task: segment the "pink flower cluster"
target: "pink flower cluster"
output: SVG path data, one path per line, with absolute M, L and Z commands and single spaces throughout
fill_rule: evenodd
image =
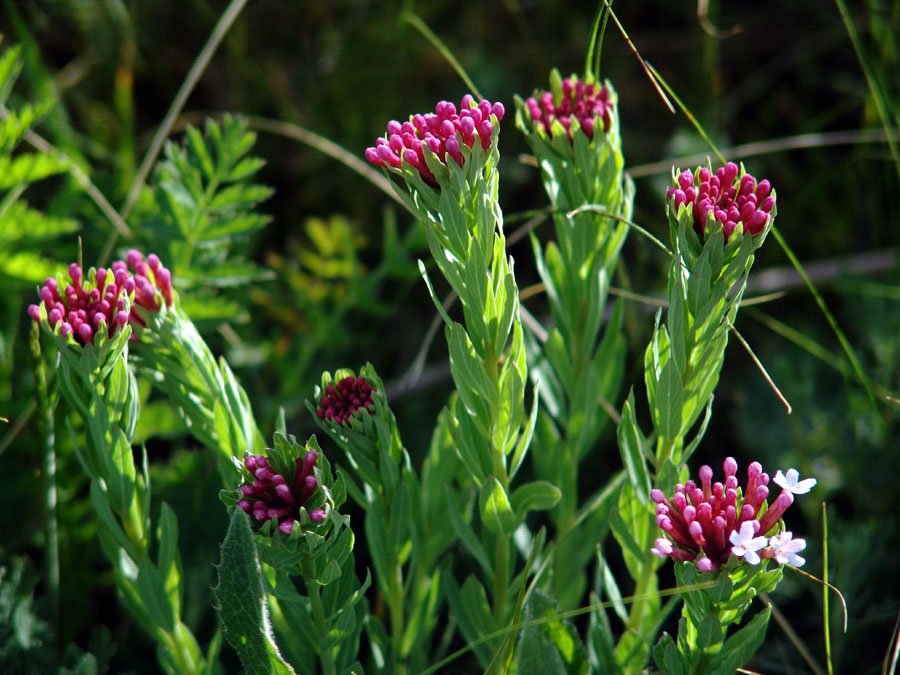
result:
M 685 169 L 677 178 L 678 186 L 668 188 L 667 197 L 673 201 L 673 207 L 676 213 L 682 203 L 692 210 L 694 230 L 703 237 L 707 218 L 711 212 L 716 221 L 722 223 L 725 242 L 740 222 L 743 226 L 743 233 L 753 235 L 762 232 L 771 217 L 770 213 L 775 204 L 775 196 L 771 194 L 771 183 L 765 179 L 758 182 L 752 175 L 746 174 L 737 180 L 739 171 L 736 164 L 729 162 L 712 174 L 707 167 L 699 168 L 695 175 Z
M 607 86 L 598 87 L 593 84 L 585 84 L 578 78 L 574 76 L 562 80 L 562 99 L 559 105 L 555 105 L 553 93 L 544 91 L 538 98 L 530 97 L 525 102 L 533 121 L 541 124 L 548 135 L 552 137 L 552 121 L 557 120 L 565 128 L 568 138 L 572 140 L 572 117 L 576 118 L 579 126 L 588 139 L 593 139 L 595 127 L 595 116 L 600 118 L 603 132 L 609 131 L 611 124 L 611 114 L 613 107 Z
M 127 261 L 115 261 L 109 270 L 101 267 L 86 278 L 81 267 L 74 262 L 69 268 L 70 283 L 60 286 L 56 278 L 48 278 L 40 290 L 39 295 L 51 329 L 59 328 L 60 334 L 65 337 L 70 335 L 82 345 L 94 342 L 95 335 L 102 330 L 111 338 L 119 328 L 130 322 L 145 325 L 134 309 L 134 305 L 139 305 L 156 312 L 160 308 L 153 289 L 159 288 L 168 306 L 172 301 L 171 272 L 162 266 L 157 256 L 151 254 L 145 263 L 140 252 L 132 250 L 127 253 Z M 35 321 L 41 321 L 41 307 L 33 304 L 28 307 L 28 314 Z M 129 314 L 125 310 L 125 297 L 134 293 L 134 303 Z M 130 272 L 129 265 L 136 271 Z
M 324 395 L 320 398 L 316 413 L 319 418 L 333 421 L 338 424 L 349 424 L 350 417 L 361 409 L 371 413 L 375 411 L 372 395 L 374 389 L 363 376 L 357 377 L 349 376 L 342 379 L 334 385 L 326 386 Z
M 374 146 L 366 149 L 365 156 L 368 161 L 376 165 L 401 169 L 401 158 L 418 170 L 424 181 L 433 187 L 438 188 L 438 182 L 425 161 L 424 147 L 430 149 L 441 162 L 446 162 L 447 154 L 462 167 L 465 161 L 460 150 L 460 143 L 472 148 L 477 137 L 484 151 L 489 147 L 494 128 L 490 119 L 493 114 L 499 122 L 503 117 L 505 110 L 502 104 L 481 100 L 476 104 L 473 97 L 468 94 L 461 99 L 459 112 L 453 103 L 444 100 L 437 104 L 434 113 L 412 115 L 411 120 L 401 123 L 392 119 L 387 126 L 387 137 L 378 137 Z
M 282 475 L 274 472 L 264 455 L 249 455 L 244 462 L 246 468 L 254 478 L 253 482 L 240 488 L 243 498 L 237 503 L 240 508 L 261 523 L 276 517 L 279 524 L 278 529 L 285 534 L 291 534 L 294 523 L 300 519 L 300 509 L 310 497 L 318 485 L 318 481 L 311 473 L 317 458 L 317 452 L 311 449 L 304 458 L 296 457 L 294 475 L 288 480 Z M 317 522 L 325 519 L 325 511 L 320 508 L 309 511 L 310 518 Z
M 750 564 L 758 564 L 761 558 L 775 558 L 778 563 L 789 562 L 797 567 L 805 562 L 795 553 L 806 546 L 802 539 L 792 540 L 790 532 L 783 532 L 769 538 L 765 536 L 775 527 L 785 511 L 793 502 L 793 495 L 806 493 L 815 482 L 814 478 L 797 483 L 795 470 L 789 471 L 787 481 L 779 470 L 774 481 L 783 488 L 772 504 L 767 503 L 769 477 L 755 461 L 748 466 L 746 487 L 739 493 L 736 461 L 729 457 L 724 462 L 725 482 L 711 482 L 713 471 L 709 466 L 700 467 L 700 486 L 692 480 L 676 485 L 674 495 L 668 500 L 660 489 L 651 490 L 651 499 L 656 505 L 656 522 L 666 536 L 657 539 L 651 553 L 661 558 L 670 557 L 678 561 L 694 562 L 700 571 L 707 572 L 717 569 L 727 562 L 730 556 L 742 557 Z

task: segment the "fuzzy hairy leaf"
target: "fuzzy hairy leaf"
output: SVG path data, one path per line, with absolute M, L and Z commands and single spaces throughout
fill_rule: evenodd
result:
M 291 674 L 295 671 L 284 660 L 279 652 L 269 620 L 267 600 L 263 584 L 262 573 L 248 516 L 240 508 L 235 508 L 221 550 L 221 562 L 218 568 L 219 582 L 214 591 L 218 604 L 218 612 L 223 624 L 225 636 L 238 653 L 245 671 L 251 675 L 262 674 Z

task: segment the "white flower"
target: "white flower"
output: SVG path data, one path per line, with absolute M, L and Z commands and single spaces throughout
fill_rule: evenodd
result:
M 773 478 L 773 482 L 787 491 L 796 495 L 808 493 L 818 482 L 815 478 L 799 480 L 799 472 L 791 467 L 784 475 L 779 469 Z
M 773 548 L 775 560 L 780 564 L 789 564 L 795 567 L 802 567 L 805 563 L 805 559 L 796 553 L 805 549 L 806 543 L 804 539 L 792 540 L 792 533 L 788 531 L 784 531 L 778 535 L 773 536 L 769 541 L 769 545 Z
M 757 565 L 760 561 L 760 557 L 756 552 L 766 546 L 768 542 L 765 536 L 754 537 L 755 531 L 752 519 L 742 522 L 740 531 L 732 531 L 729 537 L 730 542 L 734 545 L 731 550 L 734 555 L 738 557 L 743 557 L 748 564 L 753 565 Z

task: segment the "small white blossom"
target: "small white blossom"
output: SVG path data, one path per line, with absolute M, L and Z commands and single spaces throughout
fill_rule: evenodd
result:
M 753 524 L 754 521 L 748 520 L 742 523 L 739 531 L 732 531 L 729 538 L 730 541 L 733 546 L 731 552 L 738 557 L 743 557 L 748 564 L 753 565 L 757 565 L 760 561 L 760 557 L 756 552 L 766 546 L 768 542 L 767 538 L 763 536 L 754 537 L 755 532 Z
M 796 495 L 808 493 L 817 483 L 816 478 L 810 478 L 799 481 L 799 472 L 795 469 L 791 468 L 784 474 L 779 469 L 773 478 L 773 482 L 787 491 Z
M 805 563 L 805 559 L 796 553 L 805 549 L 806 543 L 804 539 L 792 540 L 792 533 L 788 531 L 783 532 L 774 536 L 769 540 L 769 544 L 774 551 L 775 560 L 780 564 L 789 564 L 795 567 L 802 567 Z

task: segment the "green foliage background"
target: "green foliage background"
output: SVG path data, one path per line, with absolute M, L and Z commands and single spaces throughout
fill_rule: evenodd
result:
M 715 403 L 716 415 L 694 465 L 732 455 L 743 465 L 757 459 L 770 471 L 792 466 L 820 480 L 813 499 L 803 502 L 805 522 L 791 521 L 809 539 L 807 570 L 821 575 L 821 500 L 828 501 L 831 577 L 847 598 L 850 622 L 846 635 L 832 603 L 833 660 L 837 671 L 880 672 L 900 605 L 896 558 L 900 550 L 900 413 L 878 395 L 900 389 L 899 165 L 885 142 L 879 106 L 895 136 L 900 125 L 900 2 L 855 2 L 847 14 L 862 49 L 855 51 L 838 4 L 803 2 L 711 3 L 707 20 L 728 36 L 709 35 L 691 4 L 633 0 L 614 7 L 638 50 L 662 74 L 720 148 L 758 144 L 743 160 L 752 174 L 770 179 L 779 194 L 779 230 L 815 279 L 870 379 L 868 390 L 856 379 L 829 324 L 773 239 L 759 254 L 746 297 L 778 291 L 784 295 L 740 315 L 739 328 L 794 408 L 790 417 L 736 340 L 728 350 Z M 409 215 L 365 179 L 315 148 L 281 134 L 296 125 L 334 141 L 359 158 L 388 120 L 431 109 L 438 99 L 458 100 L 467 90 L 439 53 L 402 16 L 413 10 L 441 37 L 487 97 L 512 107 L 512 95 L 545 86 L 551 66 L 565 73 L 582 70 L 594 6 L 576 2 L 286 2 L 259 0 L 246 5 L 200 79 L 173 131 L 225 112 L 243 113 L 259 136 L 251 153 L 266 160 L 254 180 L 275 190 L 256 210 L 272 218 L 227 241 L 226 253 L 204 257 L 204 268 L 173 265 L 176 287 L 200 293 L 209 313 L 193 316 L 215 351 L 226 355 L 254 402 L 262 430 L 272 428 L 279 406 L 286 408 L 288 429 L 300 438 L 314 427 L 303 406 L 323 370 L 372 362 L 382 375 L 414 462 L 420 462 L 451 383 L 442 340 L 434 341 L 419 380 L 403 379 L 424 342 L 434 311 L 414 264 L 426 254 L 423 234 Z M 58 433 L 62 615 L 54 619 L 41 578 L 43 542 L 40 437 L 33 411 L 34 385 L 27 359 L 27 306 L 39 281 L 78 257 L 79 238 L 87 266 L 106 252 L 138 246 L 166 257 L 178 253 L 151 220 L 146 192 L 127 219 L 135 237 L 111 239 L 113 228 L 68 169 L 64 171 L 30 186 L 19 201 L 50 214 L 56 228 L 41 234 L 16 210 L 0 221 L 0 417 L 0 525 L 0 669 L 76 667 L 92 655 L 103 668 L 141 672 L 153 661 L 152 646 L 120 606 L 96 539 L 86 484 L 65 433 Z M 3 47 L 21 44 L 24 68 L 6 104 L 17 111 L 28 102 L 56 102 L 36 131 L 86 174 L 115 207 L 123 206 L 151 137 L 226 4 L 223 0 L 137 1 L 4 2 L 0 15 Z M 212 565 L 227 526 L 212 459 L 197 452 L 171 410 L 150 398 L 139 434 L 151 457 L 155 499 L 167 501 L 179 514 L 187 592 L 185 620 L 203 640 L 212 635 Z M 610 26 L 603 46 L 602 75 L 613 80 L 619 95 L 624 152 L 637 186 L 634 220 L 658 236 L 665 237 L 664 185 L 677 158 L 710 151 L 685 115 L 669 113 L 620 35 Z M 546 206 L 537 171 L 519 158 L 528 149 L 509 116 L 501 127 L 501 197 L 509 236 L 528 211 Z M 820 587 L 789 573 L 775 601 L 818 661 L 824 662 Z M 646 238 L 630 236 L 614 285 L 659 298 L 667 262 Z M 788 672 L 799 659 L 785 632 L 774 624 L 750 667 L 763 672 Z M 632 367 L 625 382 L 640 381 L 639 357 L 651 330 L 651 308 L 635 301 L 625 307 Z M 582 484 L 601 483 L 619 460 L 612 437 L 582 464 Z M 525 241 L 511 246 L 521 288 L 537 281 L 529 246 Z M 226 261 L 245 261 L 237 282 L 203 284 Z M 522 301 L 539 318 L 548 314 L 540 293 Z M 171 165 L 150 181 L 161 186 Z

